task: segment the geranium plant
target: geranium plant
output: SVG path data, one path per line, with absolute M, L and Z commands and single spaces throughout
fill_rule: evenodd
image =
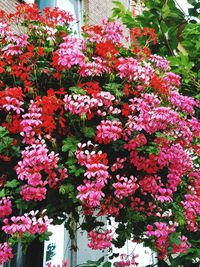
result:
M 199 229 L 200 203 L 200 176 L 198 158 L 199 152 L 200 124 L 194 115 L 199 103 L 191 97 L 182 96 L 178 91 L 181 84 L 180 77 L 170 71 L 169 63 L 165 58 L 152 54 L 148 47 L 150 42 L 156 43 L 155 31 L 147 27 L 143 29 L 133 28 L 130 37 L 124 35 L 122 25 L 113 20 L 105 19 L 101 25 L 87 25 L 83 27 L 81 38 L 74 34 L 70 26 L 73 21 L 72 15 L 57 8 L 52 9 L 46 8 L 42 15 L 35 5 L 22 4 L 18 6 L 16 12 L 8 15 L 1 10 L 0 31 L 1 42 L 0 47 L 0 108 L 1 116 L 0 139 L 1 176 L 0 185 L 0 209 L 1 227 L 0 264 L 8 261 L 13 257 L 12 248 L 18 241 L 25 245 L 39 236 L 41 241 L 48 238 L 48 223 L 60 224 L 64 222 L 72 237 L 80 223 L 79 216 L 85 216 L 80 227 L 88 232 L 88 245 L 93 249 L 110 249 L 112 244 L 121 248 L 127 239 L 140 242 L 158 252 L 159 259 L 169 259 L 175 267 L 186 257 L 194 259 L 200 255 L 197 242 L 193 242 Z M 136 266 L 135 255 L 122 255 L 116 266 Z M 105 230 L 101 217 L 113 218 L 119 224 L 115 230 Z

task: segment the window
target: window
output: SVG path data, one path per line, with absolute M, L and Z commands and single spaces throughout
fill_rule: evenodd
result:
M 41 10 L 46 7 L 48 6 L 52 8 L 55 7 L 55 6 L 60 8 L 71 12 L 74 16 L 76 20 L 76 22 L 74 22 L 73 28 L 79 35 L 82 22 L 82 9 L 81 0 L 35 0 L 35 3 L 37 3 L 39 7 Z M 26 0 L 33 2 L 34 0 Z
M 82 9 L 81 0 L 55 0 L 55 6 L 56 6 L 60 8 L 71 12 L 74 16 L 76 20 L 76 21 L 73 26 L 73 29 L 78 33 L 80 33 L 80 29 L 82 24 Z

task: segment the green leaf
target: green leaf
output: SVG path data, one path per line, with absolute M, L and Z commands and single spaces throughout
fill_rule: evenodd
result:
M 177 245 L 180 245 L 181 244 L 180 235 L 179 233 L 172 233 L 170 236 L 169 241 L 172 245 L 173 243 Z
M 17 199 L 16 202 L 15 202 L 18 209 L 27 209 L 28 207 L 28 202 L 25 201 L 21 199 Z
M 122 89 L 123 86 L 121 84 L 115 83 L 109 83 L 105 86 L 103 87 L 112 94 L 117 97 L 122 97 L 124 94 L 121 89 Z
M 9 134 L 9 131 L 4 127 L 0 126 L 0 139 Z
M 13 181 L 8 181 L 5 185 L 5 187 L 10 188 L 15 188 L 20 184 L 19 181 L 18 181 L 15 179 L 11 180 Z
M 72 93 L 77 94 L 85 95 L 86 93 L 87 92 L 83 89 L 79 87 L 73 86 L 75 87 L 70 87 L 69 89 Z
M 78 266 L 83 267 L 95 267 L 100 266 L 103 262 L 105 258 L 104 256 L 102 257 L 98 260 L 96 261 L 88 260 L 86 263 L 78 265 Z
M 94 128 L 90 127 L 83 127 L 82 126 L 81 131 L 84 135 L 84 136 L 88 138 L 93 138 L 91 137 L 95 136 L 95 132 Z
M 168 7 L 167 3 L 163 6 L 162 10 L 163 16 L 163 18 L 168 18 L 166 17 L 170 16 L 170 12 L 171 14 L 169 6 Z
M 67 194 L 74 191 L 75 189 L 73 185 L 71 184 L 67 184 L 65 185 L 61 185 L 60 190 L 59 188 L 59 193 L 62 194 Z
M 62 143 L 63 143 L 62 150 L 64 152 L 69 152 L 69 155 L 72 156 L 74 152 L 75 152 L 77 148 L 77 144 L 79 143 L 79 140 L 75 139 L 77 138 L 72 136 L 70 137 L 69 137 L 65 139 L 64 139 Z
M 121 2 L 117 1 L 115 1 L 111 2 L 123 12 L 126 12 L 126 8 L 125 7 Z
M 52 233 L 48 231 L 45 232 L 39 236 L 39 239 L 42 243 L 44 241 L 48 241 L 49 240 L 51 235 L 52 235 Z
M 112 266 L 110 262 L 108 262 L 108 261 L 104 263 L 102 267 L 111 267 Z
M 164 33 L 166 33 L 168 31 L 168 27 L 164 21 L 161 21 L 160 25 L 161 29 L 163 32 Z
M 7 196 L 6 195 L 5 189 L 1 189 L 3 190 L 0 190 L 0 198 L 5 197 L 3 196 Z

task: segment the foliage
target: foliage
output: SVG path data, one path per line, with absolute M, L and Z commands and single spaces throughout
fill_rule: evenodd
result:
M 162 1 L 163 0 L 149 1 L 140 1 L 143 11 L 136 14 L 136 10 L 133 16 L 131 11 L 125 9 L 121 3 L 117 1 L 112 2 L 116 5 L 113 9 L 113 17 L 117 17 L 121 19 L 126 26 L 130 29 L 137 27 L 141 28 L 144 27 L 150 27 L 154 29 L 157 35 L 158 40 L 157 44 L 153 46 L 149 44 L 150 47 L 153 52 L 159 55 L 167 57 L 171 64 L 172 71 L 182 76 L 182 83 L 181 92 L 186 95 L 196 96 L 199 100 L 200 94 L 200 75 L 199 68 L 200 62 L 199 57 L 200 51 L 200 47 L 199 30 L 200 32 L 199 15 L 200 5 L 197 0 L 191 1 L 187 1 L 190 7 L 186 15 L 184 11 L 178 4 L 176 0 Z M 138 1 L 132 1 L 136 3 Z
M 83 39 L 74 35 L 70 27 L 73 18 L 68 12 L 57 9 L 45 9 L 42 15 L 34 5 L 21 4 L 15 13 L 8 15 L 1 10 L 0 31 L 0 74 L 0 114 L 1 118 L 0 137 L 1 174 L 0 187 L 0 222 L 1 226 L 0 265 L 13 257 L 12 248 L 19 241 L 25 249 L 33 239 L 45 240 L 49 239 L 48 224 L 64 224 L 73 240 L 76 229 L 80 227 L 88 232 L 88 246 L 92 249 L 111 249 L 113 244 L 120 249 L 128 239 L 140 242 L 158 252 L 159 259 L 163 260 L 169 257 L 172 265 L 184 257 L 197 257 L 194 251 L 198 245 L 200 206 L 199 194 L 200 178 L 198 156 L 200 152 L 199 142 L 200 124 L 194 115 L 199 102 L 190 97 L 181 95 L 178 90 L 181 85 L 180 76 L 170 72 L 169 62 L 164 58 L 151 53 L 147 45 L 154 44 L 156 50 L 156 35 L 154 30 L 146 27 L 141 29 L 132 24 L 134 22 L 122 7 L 123 21 L 132 28 L 132 41 L 128 44 L 124 43 L 128 37 L 124 35 L 122 26 L 119 22 L 105 19 L 101 25 L 83 26 Z M 116 266 L 125 266 L 136 265 L 136 255 L 122 255 L 114 261 Z M 116 229 L 106 229 L 101 219 L 102 215 L 109 220 L 112 216 L 117 224 Z M 89 261 L 83 266 L 110 266 L 110 263 L 101 259 L 95 262 Z M 13 32 L 9 26 L 18 21 L 23 32 Z M 176 254 L 176 259 L 171 259 L 171 254 Z M 67 264 L 64 260 L 63 267 Z

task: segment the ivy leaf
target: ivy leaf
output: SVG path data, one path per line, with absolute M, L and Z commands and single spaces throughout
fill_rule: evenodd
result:
M 124 5 L 119 1 L 113 1 L 113 4 L 117 7 L 123 12 L 126 12 L 126 9 Z
M 108 262 L 108 261 L 104 263 L 102 267 L 111 267 L 112 266 L 110 262 Z
M 75 139 L 77 138 L 72 136 L 70 137 L 69 137 L 63 140 L 63 144 L 62 149 L 63 152 L 68 152 L 70 157 L 71 156 L 72 156 L 74 152 L 75 152 L 77 148 L 77 144 L 79 143 L 79 140 Z
M 115 96 L 117 97 L 121 97 L 125 94 L 120 90 L 122 89 L 122 85 L 121 84 L 113 83 L 108 83 L 104 88 Z
M 28 202 L 25 201 L 21 199 L 17 199 L 16 202 L 15 202 L 18 209 L 27 209 L 28 207 Z
M 3 190 L 0 190 L 0 198 L 5 197 L 3 196 L 7 196 L 6 195 L 5 189 L 1 189 Z
M 179 233 L 172 233 L 170 236 L 169 241 L 172 245 L 173 243 L 177 245 L 180 245 L 181 243 L 180 237 Z
M 0 126 L 0 139 L 7 135 L 8 133 L 9 135 L 9 131 L 4 127 Z
M 60 190 L 59 188 L 59 193 L 63 194 L 68 193 L 74 191 L 75 188 L 74 187 L 72 184 L 67 184 L 65 185 L 61 185 Z
M 70 87 L 69 89 L 72 93 L 77 94 L 85 95 L 86 93 L 87 92 L 83 89 L 79 87 L 73 86 L 75 87 Z
M 98 260 L 96 261 L 89 260 L 85 263 L 77 266 L 86 267 L 96 267 L 101 265 L 101 262 L 102 264 L 105 258 L 104 256 L 102 257 Z M 102 267 L 104 266 L 105 267 L 104 264 Z
M 6 182 L 5 187 L 10 188 L 16 188 L 20 183 L 15 179 L 14 179 L 11 181 Z
M 84 136 L 88 138 L 92 138 L 95 134 L 95 130 L 91 127 L 83 127 L 81 130 L 81 131 L 84 135 Z
M 43 242 L 44 241 L 48 241 L 49 240 L 51 235 L 52 235 L 52 233 L 48 231 L 45 232 L 39 236 L 39 241 Z

